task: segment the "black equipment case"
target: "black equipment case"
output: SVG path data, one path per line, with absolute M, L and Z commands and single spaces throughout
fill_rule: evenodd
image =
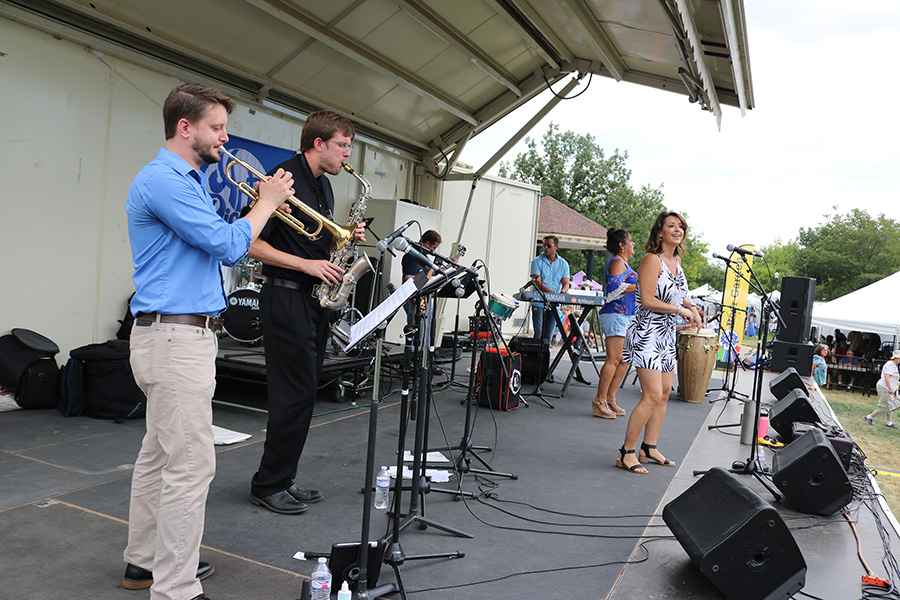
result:
M 509 353 L 504 349 L 488 348 L 482 352 L 477 371 L 476 390 L 479 406 L 491 408 L 496 410 L 509 411 L 518 408 L 520 402 L 522 377 L 521 372 L 521 355 L 515 352 Z M 507 368 L 505 373 L 500 361 L 502 356 Z

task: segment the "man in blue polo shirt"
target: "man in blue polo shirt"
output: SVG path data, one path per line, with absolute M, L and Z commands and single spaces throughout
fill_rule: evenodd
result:
M 543 240 L 544 253 L 532 259 L 531 268 L 531 274 L 535 287 L 546 293 L 556 292 L 563 293 L 568 292 L 570 279 L 570 267 L 566 260 L 558 256 L 559 240 L 555 235 L 548 235 Z M 532 302 L 532 319 L 535 333 L 534 337 L 538 339 L 542 337 L 547 340 L 548 344 L 552 342 L 552 338 L 556 325 L 552 307 L 545 308 L 543 302 Z
M 151 600 L 206 600 L 200 581 L 212 573 L 211 565 L 199 562 L 207 493 L 216 470 L 211 404 L 215 383 L 217 339 L 210 326 L 213 318 L 227 307 L 219 263 L 234 265 L 244 257 L 274 211 L 294 193 L 291 173 L 280 170 L 258 188 L 259 200 L 245 217 L 230 224 L 217 215 L 199 168 L 222 159 L 219 150 L 228 140 L 226 125 L 234 103 L 220 91 L 190 82 L 174 88 L 163 104 L 166 144 L 133 180 L 127 201 L 128 229 L 133 255 L 135 294 L 130 305 L 135 318 L 130 339 L 130 361 L 136 382 L 147 397 L 146 432 L 133 470 L 123 588 L 150 589 Z

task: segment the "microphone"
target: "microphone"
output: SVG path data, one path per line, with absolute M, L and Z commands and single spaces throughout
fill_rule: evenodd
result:
M 385 238 L 377 242 L 375 247 L 378 252 L 385 252 L 390 244 L 397 238 L 403 234 L 407 228 L 409 228 L 416 220 L 411 220 L 402 226 Z
M 431 260 L 423 254 L 411 246 L 409 240 L 404 237 L 397 237 L 393 243 L 393 248 L 399 252 L 408 254 L 414 258 L 419 264 L 424 266 L 429 269 L 439 270 Z
M 725 247 L 731 252 L 735 252 L 743 256 L 750 255 L 756 257 L 763 257 L 763 255 L 750 250 L 745 249 L 731 244 L 729 244 Z
M 730 264 L 734 261 L 726 257 L 713 253 L 712 256 L 715 259 L 719 259 L 724 261 L 729 264 Z
M 532 279 L 530 281 L 523 286 L 519 288 L 519 293 L 523 293 L 530 287 L 534 285 L 535 281 L 536 280 Z

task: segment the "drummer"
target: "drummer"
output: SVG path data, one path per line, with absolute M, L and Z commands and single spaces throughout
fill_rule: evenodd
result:
M 534 258 L 531 263 L 531 275 L 535 287 L 545 293 L 567 293 L 571 277 L 569 263 L 558 254 L 559 240 L 554 234 L 543 237 L 543 253 Z M 550 344 L 556 327 L 556 323 L 552 306 L 545 307 L 543 302 L 532 302 L 532 318 L 534 329 L 534 338 L 543 338 Z
M 402 258 L 403 284 L 409 279 L 413 279 L 424 268 L 420 266 L 413 256 L 407 253 Z M 432 252 L 436 251 L 442 242 L 441 236 L 436 230 L 427 230 L 420 238 L 419 245 Z M 404 306 L 407 316 L 407 325 L 413 325 L 415 317 L 416 300 L 412 297 Z

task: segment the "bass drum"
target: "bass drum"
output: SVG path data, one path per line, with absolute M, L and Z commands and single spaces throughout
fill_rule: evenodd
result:
M 259 304 L 259 291 L 249 288 L 235 290 L 228 297 L 228 306 L 223 315 L 223 329 L 229 336 L 238 341 L 248 343 L 254 343 L 260 341 L 263 336 L 261 322 L 261 316 Z

